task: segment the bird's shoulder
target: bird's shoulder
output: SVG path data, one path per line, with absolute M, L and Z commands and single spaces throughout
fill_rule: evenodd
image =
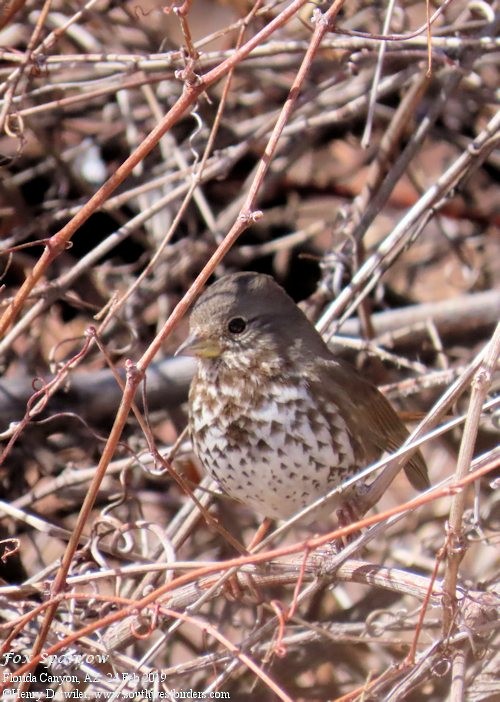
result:
M 316 370 L 313 381 L 317 386 L 318 390 L 330 401 L 338 406 L 340 412 L 349 416 L 351 425 L 361 436 L 365 435 L 369 441 L 382 450 L 396 446 L 403 442 L 407 435 L 407 431 L 390 402 L 373 383 L 363 377 L 348 363 L 340 359 L 320 358 L 315 365 Z

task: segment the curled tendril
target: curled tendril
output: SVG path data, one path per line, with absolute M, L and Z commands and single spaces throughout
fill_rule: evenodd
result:
M 431 675 L 438 677 L 445 677 L 449 673 L 451 665 L 451 661 L 447 658 L 443 657 L 433 663 L 431 667 Z
M 6 563 L 9 558 L 14 555 L 19 551 L 20 545 L 20 541 L 16 538 L 8 538 L 0 541 L 0 544 L 4 549 L 0 556 L 1 563 Z

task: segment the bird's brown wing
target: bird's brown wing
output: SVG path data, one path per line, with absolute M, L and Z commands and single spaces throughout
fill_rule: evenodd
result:
M 317 381 L 321 384 L 318 390 L 337 405 L 351 431 L 355 441 L 359 443 L 368 458 L 374 460 L 385 451 L 394 451 L 401 447 L 409 434 L 405 426 L 390 403 L 374 385 L 362 377 L 348 364 L 342 361 L 323 360 L 316 364 L 314 369 L 319 370 Z M 407 478 L 413 487 L 419 491 L 430 487 L 426 464 L 421 453 L 415 452 L 404 468 Z

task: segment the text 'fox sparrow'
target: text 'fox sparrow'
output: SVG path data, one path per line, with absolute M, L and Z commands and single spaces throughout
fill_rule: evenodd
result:
M 194 449 L 208 474 L 215 479 L 228 495 L 250 506 L 267 518 L 287 518 L 304 508 L 370 463 L 378 459 L 385 450 L 397 450 L 408 436 L 408 432 L 389 402 L 376 387 L 364 379 L 346 363 L 334 357 L 317 331 L 284 290 L 270 276 L 253 273 L 239 273 L 221 278 L 203 293 L 193 308 L 190 319 L 190 335 L 177 352 L 196 356 L 199 360 L 189 397 L 190 428 Z M 416 490 L 429 487 L 426 467 L 421 454 L 413 455 L 405 467 L 407 477 Z

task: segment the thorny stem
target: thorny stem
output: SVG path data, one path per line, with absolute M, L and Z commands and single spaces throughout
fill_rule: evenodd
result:
M 65 226 L 58 232 L 52 236 L 41 257 L 29 273 L 14 300 L 8 307 L 0 319 L 0 338 L 4 335 L 20 311 L 31 291 L 53 260 L 63 252 L 73 235 L 106 200 L 109 196 L 125 179 L 139 162 L 144 159 L 157 144 L 160 139 L 184 114 L 197 98 L 243 59 L 261 42 L 291 18 L 308 0 L 295 0 L 287 8 L 252 37 L 244 45 L 221 64 L 196 80 L 185 85 L 181 96 L 163 119 L 144 139 L 136 149 L 115 171 L 112 175 Z M 335 4 L 340 8 L 344 0 L 339 1 Z M 330 7 L 329 16 L 334 17 Z M 326 24 L 321 36 L 327 29 Z
M 472 382 L 472 390 L 455 472 L 455 483 L 461 480 L 468 474 L 473 454 L 484 401 L 490 387 L 500 352 L 500 322 L 496 328 L 489 344 L 483 361 Z M 448 636 L 453 622 L 456 597 L 456 589 L 459 567 L 465 552 L 465 545 L 463 532 L 462 519 L 468 496 L 468 490 L 464 488 L 453 496 L 448 524 L 447 549 L 447 561 L 444 581 L 445 601 L 443 609 L 443 634 Z
M 57 595 L 62 589 L 83 529 L 96 497 L 107 467 L 113 456 L 127 419 L 136 390 L 143 377 L 147 367 L 158 351 L 162 343 L 194 300 L 209 276 L 253 218 L 254 204 L 266 173 L 269 167 L 281 133 L 293 109 L 303 82 L 323 36 L 328 30 L 329 24 L 342 7 L 344 0 L 336 0 L 325 15 L 317 23 L 307 51 L 270 138 L 241 211 L 240 216 L 186 294 L 173 311 L 163 328 L 134 367 L 130 363 L 124 394 L 95 475 L 81 509 L 70 541 L 67 546 L 52 588 L 53 595 Z M 142 144 L 117 170 L 65 228 L 53 237 L 59 247 L 66 245 L 73 233 L 123 180 L 131 169 L 151 150 L 173 122 L 173 114 L 180 116 L 193 101 L 194 97 L 211 84 L 234 65 L 262 39 L 283 23 L 284 17 L 289 18 L 303 5 L 305 0 L 296 0 L 280 15 L 272 21 L 223 64 L 226 70 L 214 69 L 197 84 L 186 86 L 180 99 L 160 124 L 155 127 Z M 15 302 L 8 309 L 0 322 L 0 333 L 9 326 L 14 314 L 45 269 L 44 257 L 48 255 L 46 250 L 21 288 Z M 55 603 L 48 610 L 32 651 L 32 657 L 37 656 L 41 650 L 57 608 Z

